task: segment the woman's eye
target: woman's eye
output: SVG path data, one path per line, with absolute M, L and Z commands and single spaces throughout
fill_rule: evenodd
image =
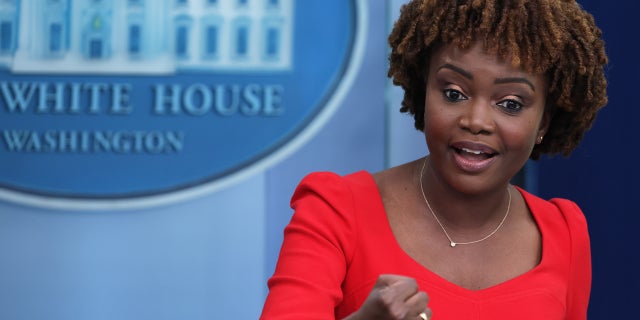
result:
M 522 103 L 518 101 L 510 99 L 507 99 L 496 104 L 505 110 L 507 112 L 512 113 L 516 113 L 520 111 L 523 107 Z
M 445 89 L 443 92 L 444 97 L 449 101 L 451 102 L 455 102 L 463 100 L 467 100 L 467 97 L 463 95 L 460 91 L 453 89 Z

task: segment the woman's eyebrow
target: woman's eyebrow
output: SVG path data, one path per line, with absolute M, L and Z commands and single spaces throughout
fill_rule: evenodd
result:
M 495 84 L 514 83 L 523 83 L 527 85 L 535 92 L 535 87 L 532 82 L 527 79 L 523 77 L 507 77 L 503 78 L 497 78 L 494 82 Z M 455 72 L 460 74 L 466 78 L 473 80 L 473 74 L 466 70 L 462 68 L 449 63 L 446 63 L 438 68 L 438 71 L 442 69 L 449 69 Z
M 446 63 L 444 64 L 438 68 L 438 71 L 442 69 L 449 69 L 454 71 L 471 80 L 473 80 L 473 75 L 469 72 L 465 70 L 464 69 L 449 63 Z
M 521 77 L 507 77 L 505 78 L 497 78 L 494 82 L 495 84 L 514 83 L 523 83 L 528 85 L 535 93 L 535 87 L 528 79 Z

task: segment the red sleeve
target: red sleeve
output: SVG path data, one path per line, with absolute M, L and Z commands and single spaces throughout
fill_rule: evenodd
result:
M 334 309 L 343 299 L 341 287 L 354 246 L 355 232 L 353 209 L 353 202 L 350 190 L 342 177 L 332 173 L 313 173 L 303 179 L 292 197 L 291 206 L 294 210 L 293 217 L 284 232 L 284 239 L 274 274 L 268 281 L 269 292 L 262 312 L 261 319 L 269 320 L 274 319 L 306 319 L 334 319 Z
M 592 274 L 590 242 L 586 220 L 584 215 L 580 208 L 572 201 L 556 199 L 556 203 L 563 213 L 568 225 L 571 241 L 571 253 L 569 283 L 567 294 L 567 315 L 566 320 L 583 320 L 587 319 L 587 312 L 591 290 Z

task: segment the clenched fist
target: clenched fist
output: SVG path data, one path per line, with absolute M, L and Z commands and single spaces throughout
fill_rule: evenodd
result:
M 429 298 L 426 292 L 420 291 L 416 282 L 413 278 L 396 275 L 380 275 L 369 295 L 359 310 L 348 317 L 344 320 L 357 320 L 361 319 L 374 320 L 414 320 L 421 319 L 420 314 L 424 312 L 430 320 L 431 316 L 431 311 L 427 306 Z

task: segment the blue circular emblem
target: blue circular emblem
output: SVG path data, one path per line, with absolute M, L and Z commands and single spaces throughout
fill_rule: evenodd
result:
M 0 197 L 29 204 L 67 208 L 130 208 L 165 203 L 216 190 L 264 169 L 292 152 L 314 134 L 333 113 L 351 84 L 359 65 L 366 36 L 366 9 L 364 0 L 297 1 L 293 0 L 232 1 L 156 1 L 99 2 L 53 1 L 43 5 L 35 0 L 9 2 L 0 9 L 3 18 L 0 30 Z

